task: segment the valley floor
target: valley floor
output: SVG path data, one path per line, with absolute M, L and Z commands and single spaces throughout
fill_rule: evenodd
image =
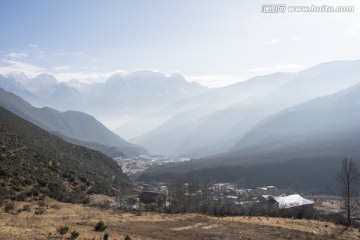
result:
M 195 214 L 181 214 L 175 215 L 151 213 L 143 213 L 139 216 L 129 213 L 118 213 L 112 210 L 106 210 L 80 205 L 61 203 L 47 198 L 45 212 L 41 214 L 34 214 L 37 207 L 37 202 L 16 202 L 14 213 L 5 213 L 2 206 L 0 213 L 0 239 L 61 239 L 56 229 L 64 225 L 69 226 L 69 232 L 62 239 L 67 239 L 73 229 L 80 233 L 79 239 L 103 239 L 104 233 L 109 233 L 109 239 L 122 240 L 128 234 L 132 240 L 151 239 L 219 239 L 229 240 L 234 239 L 360 239 L 359 229 L 351 228 L 320 221 L 287 219 L 283 218 L 251 217 L 229 217 L 219 218 Z M 94 227 L 101 219 L 109 227 L 103 232 L 94 232 Z M 30 211 L 15 211 L 30 203 Z

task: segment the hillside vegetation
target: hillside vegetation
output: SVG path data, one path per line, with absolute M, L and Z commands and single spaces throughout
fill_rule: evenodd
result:
M 121 168 L 110 158 L 99 152 L 80 146 L 68 143 L 56 136 L 43 130 L 13 114 L 3 108 L 0 108 L 0 152 L 1 156 L 0 167 L 0 195 L 7 197 L 16 197 L 21 199 L 27 196 L 37 195 L 42 193 L 63 201 L 81 201 L 87 194 L 94 193 L 100 193 L 110 195 L 114 195 L 122 190 L 130 187 L 127 176 L 123 174 Z

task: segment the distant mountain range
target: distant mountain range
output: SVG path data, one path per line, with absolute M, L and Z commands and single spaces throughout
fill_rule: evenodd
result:
M 197 84 L 188 82 L 179 74 L 175 73 L 167 77 L 161 73 L 150 71 L 138 71 L 127 74 L 114 74 L 105 83 L 86 84 L 73 80 L 66 83 L 58 82 L 52 75 L 45 73 L 33 78 L 29 78 L 22 73 L 17 73 L 6 76 L 0 76 L 0 87 L 16 94 L 37 107 L 51 107 L 61 111 L 74 110 L 88 113 L 94 116 L 109 127 L 117 127 L 133 118 L 157 111 L 181 99 L 197 95 L 208 91 L 208 89 Z M 122 137 L 122 131 L 118 131 Z M 127 131 L 124 132 L 127 138 Z
M 276 149 L 291 148 L 297 148 L 298 146 L 311 145 L 316 146 L 322 156 L 333 151 L 339 151 L 341 146 L 344 147 L 341 154 L 355 155 L 359 155 L 360 151 L 355 145 L 360 138 L 360 84 L 356 85 L 338 93 L 306 102 L 300 105 L 284 110 L 265 119 L 259 123 L 243 138 L 236 144 L 232 152 L 239 153 L 250 151 L 257 152 L 260 150 L 277 151 Z M 301 154 L 301 156 L 308 155 L 308 157 L 317 155 L 319 154 L 306 152 Z M 318 147 L 318 143 L 325 143 L 329 143 Z M 330 142 L 337 143 L 331 146 Z M 321 151 L 323 146 L 326 150 Z M 328 149 L 333 147 L 333 150 Z
M 205 179 L 209 181 L 235 181 L 254 185 L 273 184 L 282 187 L 296 187 L 317 192 L 336 192 L 335 176 L 341 161 L 344 157 L 351 157 L 360 164 L 360 83 L 340 92 L 312 100 L 296 106 L 283 110 L 264 119 L 253 127 L 229 152 L 180 164 L 175 164 L 151 169 L 140 178 L 162 178 L 179 173 Z
M 125 174 L 123 174 L 121 168 L 110 158 L 99 152 L 76 145 L 68 143 L 56 136 L 37 127 L 5 109 L 0 106 L 0 128 L 1 144 L 0 151 L 1 155 L 0 168 L 1 186 L 0 191 L 0 195 L 7 198 L 9 197 L 22 200 L 28 197 L 35 196 L 42 194 L 49 196 L 61 201 L 80 202 L 85 200 L 87 195 L 92 193 L 112 195 L 113 196 L 125 190 L 131 190 L 133 186 Z
M 228 151 L 239 141 L 260 121 L 280 111 L 315 98 L 320 97 L 340 91 L 360 82 L 360 61 L 337 61 L 319 65 L 301 72 L 292 74 L 278 73 L 257 77 L 223 88 L 217 89 L 207 93 L 183 100 L 155 114 L 152 114 L 137 120 L 136 124 L 139 125 L 143 122 L 150 122 L 162 119 L 161 123 L 147 133 L 133 139 L 130 141 L 140 144 L 153 153 L 159 153 L 176 156 L 201 157 Z
M 35 78 L 28 78 L 22 74 L 15 74 L 5 77 L 0 77 L 0 85 L 12 92 L 19 94 L 23 98 L 36 106 L 49 106 L 61 110 L 75 110 L 93 114 L 99 120 L 113 126 L 117 126 L 114 131 L 126 139 L 144 147 L 154 154 L 161 154 L 171 156 L 183 156 L 193 158 L 205 157 L 230 151 L 260 122 L 269 117 L 284 110 L 317 98 L 338 92 L 358 83 L 360 74 L 360 61 L 336 61 L 321 64 L 297 73 L 276 73 L 252 78 L 248 80 L 218 89 L 208 89 L 187 81 L 179 74 L 174 74 L 167 76 L 157 72 L 147 71 L 141 71 L 125 74 L 114 74 L 105 83 L 86 84 L 74 80 L 67 83 L 61 83 L 48 74 L 43 74 Z M 75 138 L 92 142 L 89 138 Z M 76 136 L 66 135 L 72 139 Z
M 14 94 L 6 91 L 0 88 L 0 106 L 8 110 L 30 122 L 46 130 L 54 133 L 66 140 L 70 142 L 92 148 L 100 151 L 112 157 L 135 156 L 143 154 L 147 154 L 147 151 L 141 147 L 127 142 L 109 130 L 102 124 L 93 117 L 87 114 L 81 112 L 73 111 L 60 112 L 54 109 L 46 107 L 42 108 L 36 108 L 30 105 L 30 104 Z
M 125 141 L 107 129 L 94 118 L 77 110 L 93 114 L 97 118 L 112 126 L 117 126 L 116 132 L 147 149 L 154 154 L 164 154 L 170 156 L 183 156 L 201 159 L 179 164 L 171 164 L 151 169 L 141 175 L 142 179 L 165 178 L 174 174 L 186 174 L 199 177 L 210 181 L 236 181 L 262 185 L 271 184 L 282 186 L 297 186 L 306 188 L 329 189 L 334 186 L 333 175 L 341 159 L 347 156 L 360 157 L 357 147 L 359 143 L 358 109 L 360 92 L 360 60 L 356 61 L 339 61 L 324 63 L 297 73 L 276 73 L 252 78 L 242 82 L 218 89 L 208 89 L 187 81 L 179 74 L 166 75 L 150 71 L 139 71 L 127 74 L 114 74 L 105 83 L 86 84 L 75 80 L 62 84 L 49 74 L 42 74 L 35 78 L 29 78 L 20 73 L 0 77 L 0 86 L 6 90 L 15 93 L 36 106 L 48 106 L 63 110 L 72 110 L 63 112 L 48 108 L 35 108 L 11 94 L 1 91 L 3 106 L 44 129 L 54 132 L 68 141 L 101 150 L 111 156 L 136 155 L 147 151 Z

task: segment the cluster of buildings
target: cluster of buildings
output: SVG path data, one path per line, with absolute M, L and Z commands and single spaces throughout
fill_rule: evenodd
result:
M 219 206 L 224 205 L 245 208 L 255 203 L 273 207 L 277 209 L 308 208 L 312 208 L 314 204 L 314 201 L 304 198 L 298 194 L 283 194 L 282 191 L 273 186 L 265 186 L 257 187 L 254 189 L 237 188 L 234 184 L 228 183 L 217 183 L 206 189 L 206 194 L 201 190 L 195 191 L 191 193 L 188 191 L 189 184 L 185 183 L 182 191 L 184 197 L 192 197 L 196 198 L 198 194 L 206 197 L 209 201 L 218 205 Z M 146 205 L 150 205 L 158 207 L 170 206 L 171 197 L 169 195 L 169 191 L 167 186 L 162 186 L 159 188 L 152 188 L 148 185 L 145 186 L 140 193 L 139 198 L 140 202 Z
M 279 192 L 277 188 L 274 186 L 266 186 L 258 187 L 254 189 L 250 189 L 240 188 L 241 189 L 236 188 L 234 184 L 228 183 L 217 183 L 212 185 L 209 189 L 211 193 L 218 196 L 219 195 L 223 195 L 242 196 L 246 196 L 250 194 L 259 194 L 257 195 L 266 194 L 271 194 L 275 195 Z
M 304 198 L 298 194 L 285 194 L 280 190 L 274 186 L 261 186 L 254 189 L 236 188 L 234 184 L 228 183 L 216 183 L 209 189 L 212 194 L 212 200 L 220 202 L 222 204 L 241 206 L 245 207 L 254 203 L 270 205 L 278 209 L 286 209 L 304 207 L 311 207 L 314 205 L 314 201 L 310 200 Z
M 152 166 L 164 165 L 169 163 L 172 162 L 181 162 L 191 160 L 187 158 L 169 158 L 164 156 L 158 155 L 150 156 L 146 155 L 142 155 L 142 156 L 130 158 L 125 158 L 119 157 L 114 159 L 118 164 L 118 165 L 122 167 L 123 172 L 130 175 L 139 172 L 141 172 L 147 169 Z
M 287 209 L 303 207 L 311 207 L 314 205 L 314 201 L 306 199 L 298 194 L 286 194 L 274 186 L 260 186 L 253 189 L 237 188 L 235 184 L 231 183 L 217 183 L 205 189 L 192 190 L 190 194 L 188 183 L 183 183 L 182 189 L 180 189 L 184 198 L 202 198 L 206 195 L 205 199 L 218 206 L 228 206 L 241 207 L 245 208 L 255 203 L 258 204 L 270 205 L 273 207 L 280 209 Z M 114 159 L 122 168 L 124 172 L 131 175 L 145 170 L 151 166 L 162 165 L 173 162 L 187 161 L 191 159 L 183 158 L 176 159 L 163 156 L 139 156 L 141 157 L 129 158 L 116 158 Z M 139 203 L 145 206 L 153 208 L 158 208 L 170 206 L 173 197 L 169 196 L 168 186 L 165 184 L 154 187 L 147 184 L 144 184 L 139 193 L 138 199 Z

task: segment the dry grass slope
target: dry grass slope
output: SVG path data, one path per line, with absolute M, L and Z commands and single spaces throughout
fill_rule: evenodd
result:
M 314 239 L 360 239 L 360 233 L 358 229 L 352 228 L 346 228 L 326 222 L 262 217 L 230 217 L 218 218 L 195 214 L 171 215 L 151 213 L 145 213 L 140 216 L 129 213 L 118 213 L 111 210 L 105 210 L 83 206 L 78 204 L 61 203 L 51 199 L 46 199 L 46 209 L 44 213 L 39 215 L 33 213 L 38 206 L 38 202 L 16 202 L 14 213 L 5 213 L 2 207 L 0 215 L 0 239 L 60 239 L 56 229 L 64 225 L 69 226 L 69 232 L 75 230 L 80 233 L 79 239 L 102 239 L 104 233 L 108 233 L 111 239 L 123 239 L 127 235 L 136 240 L 145 239 L 207 239 L 211 240 L 220 239 Z M 93 230 L 97 222 L 103 220 L 108 227 L 104 232 L 97 232 Z M 18 209 L 30 204 L 30 210 L 17 213 Z

